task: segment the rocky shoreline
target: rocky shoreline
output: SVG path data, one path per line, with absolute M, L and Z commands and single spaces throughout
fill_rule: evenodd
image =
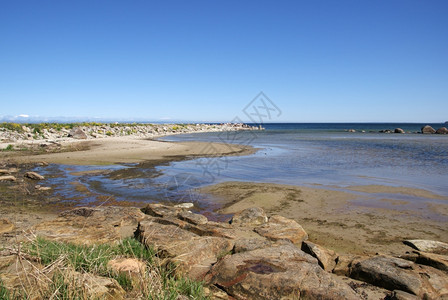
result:
M 408 133 L 421 134 L 437 134 L 441 135 L 448 134 L 448 130 L 446 127 L 442 127 L 436 130 L 432 127 L 430 125 L 426 125 L 422 127 L 420 131 L 415 131 L 413 132 L 409 131 L 407 132 L 401 128 L 396 128 L 392 130 L 390 129 L 383 129 L 379 131 L 368 131 L 371 133 L 376 133 L 376 132 L 380 133 L 384 133 L 391 134 L 389 133 L 402 134 Z M 358 131 L 354 129 L 353 129 L 347 129 L 346 132 L 349 132 L 354 133 Z M 359 132 L 363 133 L 367 132 L 364 129 Z
M 167 135 L 184 133 L 207 132 L 218 132 L 248 130 L 260 130 L 264 128 L 256 126 L 251 126 L 241 123 L 209 124 L 110 124 L 88 123 L 60 124 L 56 123 L 48 124 L 44 123 L 40 124 L 28 124 L 2 123 L 0 126 L 0 146 L 2 143 L 5 150 L 10 144 L 11 151 L 14 148 L 19 148 L 23 145 L 32 144 L 38 144 L 44 147 L 60 143 L 65 141 L 84 140 L 91 140 L 105 138 L 132 136 L 138 138 L 155 138 Z
M 235 214 L 229 223 L 212 222 L 202 215 L 190 212 L 191 204 L 184 203 L 174 206 L 151 204 L 142 209 L 130 207 L 103 207 L 93 208 L 83 207 L 63 212 L 53 220 L 45 221 L 30 228 L 15 240 L 28 241 L 39 237 L 47 240 L 85 245 L 100 244 L 115 244 L 125 238 L 135 238 L 149 248 L 154 249 L 161 265 L 175 265 L 174 274 L 205 282 L 209 296 L 214 299 L 448 299 L 448 244 L 434 241 L 404 241 L 413 248 L 397 257 L 382 255 L 369 256 L 343 255 L 308 241 L 305 229 L 293 220 L 277 215 L 267 215 L 261 208 L 251 207 Z M 7 289 L 12 290 L 19 289 L 25 282 L 25 270 L 17 263 L 20 258 L 13 245 L 0 252 L 0 278 Z M 106 284 L 89 296 L 107 299 L 125 299 L 126 293 L 113 279 L 103 280 Z M 34 270 L 33 284 L 45 281 L 38 276 L 50 276 L 44 270 L 44 266 L 31 260 Z M 0 223 L 3 232 L 12 232 L 15 225 L 3 219 Z M 128 262 L 128 275 L 138 271 L 139 262 Z

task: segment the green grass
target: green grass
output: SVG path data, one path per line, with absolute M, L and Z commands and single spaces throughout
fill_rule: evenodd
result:
M 140 293 L 143 299 L 177 299 L 179 295 L 184 295 L 192 299 L 208 299 L 204 294 L 203 284 L 174 274 L 173 270 L 175 266 L 166 266 L 162 267 L 158 265 L 155 251 L 147 248 L 135 239 L 131 238 L 126 239 L 115 245 L 102 244 L 104 245 L 86 246 L 59 242 L 49 241 L 38 237 L 34 242 L 24 244 L 22 251 L 38 259 L 43 265 L 48 266 L 63 258 L 63 264 L 70 267 L 79 272 L 84 273 L 89 273 L 97 275 L 116 279 L 125 291 Z M 140 280 L 144 286 L 138 288 L 138 292 L 133 290 L 135 287 L 131 278 L 124 274 L 117 274 L 107 268 L 107 264 L 112 258 L 125 257 L 136 258 L 145 262 L 147 266 L 147 275 L 141 275 Z M 53 299 L 84 299 L 81 291 L 75 289 L 69 284 L 70 279 L 64 278 L 60 273 L 56 273 L 52 279 L 52 283 L 49 290 L 58 296 Z M 16 299 L 1 294 L 7 295 L 6 289 L 0 285 L 0 299 Z

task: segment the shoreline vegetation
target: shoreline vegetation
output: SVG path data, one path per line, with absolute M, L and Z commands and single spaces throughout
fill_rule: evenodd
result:
M 179 133 L 237 130 L 260 130 L 246 125 L 132 125 L 76 124 L 70 128 L 39 128 L 38 139 L 34 138 L 35 130 L 22 124 L 15 137 L 12 129 L 0 130 L 2 142 L 0 173 L 0 299 L 40 298 L 69 299 L 180 299 L 187 297 L 198 299 L 254 299 L 262 296 L 268 300 L 284 297 L 318 299 L 435 299 L 448 296 L 448 252 L 446 222 L 428 219 L 417 211 L 352 205 L 357 201 L 369 202 L 379 195 L 390 195 L 381 200 L 391 207 L 405 205 L 404 201 L 394 200 L 393 194 L 409 195 L 424 199 L 438 199 L 429 208 L 448 217 L 447 198 L 424 190 L 375 186 L 349 187 L 344 191 L 324 186 L 315 188 L 263 183 L 226 182 L 205 187 L 199 192 L 212 195 L 219 205 L 218 213 L 230 216 L 229 222 L 214 222 L 195 212 L 198 208 L 189 202 L 176 205 L 150 204 L 144 207 L 136 207 L 111 201 L 112 204 L 89 207 L 71 207 L 52 195 L 52 188 L 45 186 L 45 178 L 33 171 L 37 165 L 45 169 L 51 163 L 73 165 L 95 165 L 151 162 L 155 164 L 172 160 L 199 156 L 246 155 L 257 151 L 252 147 L 225 143 L 167 142 L 151 140 L 164 135 Z M 136 133 L 127 135 L 127 126 L 135 126 Z M 208 147 L 213 144 L 213 153 Z

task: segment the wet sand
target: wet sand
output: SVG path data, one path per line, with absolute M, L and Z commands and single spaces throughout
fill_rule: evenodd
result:
M 29 163 L 43 161 L 50 163 L 73 165 L 106 165 L 118 163 L 137 163 L 155 160 L 161 160 L 166 158 L 184 156 L 182 157 L 232 155 L 246 155 L 255 152 L 254 147 L 231 144 L 199 142 L 168 142 L 128 137 L 118 137 L 114 138 L 99 139 L 92 141 L 77 142 L 86 150 L 76 151 L 62 151 L 58 153 L 51 153 L 35 155 L 24 155 L 8 157 L 18 163 Z M 67 143 L 65 147 L 69 146 L 75 148 L 73 142 Z
M 269 215 L 277 214 L 294 219 L 308 232 L 310 240 L 341 253 L 364 254 L 373 254 L 378 253 L 399 255 L 410 249 L 401 242 L 406 239 L 428 239 L 448 242 L 448 229 L 446 219 L 448 215 L 448 199 L 435 204 L 430 201 L 434 198 L 445 198 L 425 190 L 377 186 L 373 188 L 368 186 L 362 187 L 350 187 L 344 190 L 304 187 L 262 183 L 227 182 L 200 189 L 204 193 L 209 194 L 221 204 L 223 208 L 218 211 L 223 214 L 231 214 L 246 208 L 256 206 L 262 207 Z M 411 205 L 409 201 L 397 200 L 394 196 L 414 194 L 429 196 L 426 210 L 403 208 L 403 205 Z M 390 193 L 389 198 L 381 200 L 383 206 L 371 206 L 363 204 L 378 201 L 374 196 L 375 192 L 386 192 Z M 440 220 L 428 217 L 428 213 L 432 208 L 446 220 Z M 368 191 L 362 194 L 351 192 L 351 189 Z

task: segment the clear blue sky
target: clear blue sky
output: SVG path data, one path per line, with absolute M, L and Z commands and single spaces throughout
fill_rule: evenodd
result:
M 243 117 L 242 109 L 262 90 L 282 111 L 282 115 L 272 121 L 317 122 L 349 122 L 378 121 L 439 122 L 448 120 L 448 1 L 395 0 L 387 1 L 166 1 L 44 1 L 0 0 L 0 115 L 78 116 L 108 118 L 137 118 L 149 120 L 186 120 L 231 121 L 235 116 Z

